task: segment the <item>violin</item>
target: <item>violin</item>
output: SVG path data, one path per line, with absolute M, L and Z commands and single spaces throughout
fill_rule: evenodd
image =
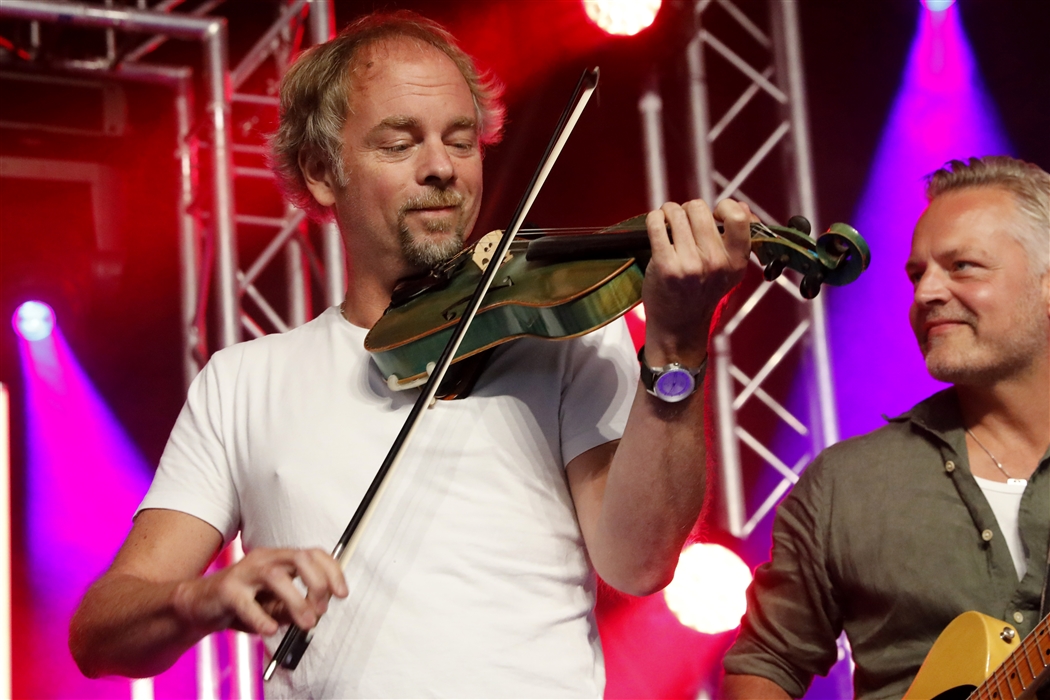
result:
M 571 338 L 589 333 L 615 320 L 640 303 L 644 272 L 649 259 L 649 242 L 643 214 L 590 234 L 528 236 L 524 230 L 511 244 L 452 362 L 468 359 L 518 337 L 529 336 L 551 339 Z M 364 343 L 392 390 L 407 389 L 425 383 L 483 273 L 493 263 L 492 252 L 503 236 L 501 231 L 494 231 L 446 262 L 420 276 L 404 280 L 395 288 L 390 306 L 367 335 Z M 776 279 L 787 267 L 800 273 L 799 294 L 806 299 L 815 298 L 823 284 L 842 286 L 856 280 L 870 263 L 870 249 L 858 232 L 847 224 L 836 223 L 814 240 L 808 220 L 795 215 L 786 227 L 751 223 L 751 249 L 762 265 L 766 280 Z

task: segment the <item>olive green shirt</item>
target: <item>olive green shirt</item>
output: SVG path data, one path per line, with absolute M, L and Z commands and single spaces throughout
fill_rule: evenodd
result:
M 854 690 L 858 698 L 902 697 L 939 633 L 959 614 L 972 609 L 1011 623 L 1024 636 L 1037 624 L 1050 534 L 1050 450 L 1044 455 L 1024 491 L 1019 512 L 1019 527 L 1027 561 L 1027 573 L 1020 583 L 1005 539 L 990 506 L 969 470 L 964 428 L 953 388 L 930 397 L 877 431 L 834 445 L 816 458 L 778 510 L 774 526 L 772 559 L 756 571 L 739 637 L 724 659 L 726 673 L 756 675 L 772 680 L 795 698 L 804 694 L 814 675 L 825 675 L 836 660 L 836 639 L 845 629 L 855 661 Z

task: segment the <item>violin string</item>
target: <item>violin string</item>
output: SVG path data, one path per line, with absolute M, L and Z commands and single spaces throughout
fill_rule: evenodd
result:
M 598 233 L 603 231 L 607 227 L 591 227 L 579 226 L 577 227 L 559 227 L 520 229 L 519 234 L 559 235 L 568 235 L 582 233 Z M 617 229 L 619 230 L 608 231 L 608 233 L 619 233 L 634 230 L 632 229 Z M 636 229 L 639 231 L 645 230 L 643 229 Z
M 609 227 L 582 226 L 574 227 L 551 227 L 525 228 L 519 229 L 519 234 L 534 235 L 561 235 L 605 233 L 611 234 L 629 232 L 638 232 L 646 230 L 644 226 L 633 228 L 626 227 L 609 230 Z M 764 233 L 772 234 L 773 232 L 766 226 L 759 222 L 752 222 L 751 226 L 753 234 L 757 230 Z

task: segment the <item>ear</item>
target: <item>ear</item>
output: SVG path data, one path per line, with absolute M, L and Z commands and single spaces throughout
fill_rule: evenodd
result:
M 299 153 L 299 166 L 310 193 L 321 206 L 328 207 L 334 206 L 336 201 L 336 193 L 335 178 L 326 159 L 314 149 L 306 148 Z

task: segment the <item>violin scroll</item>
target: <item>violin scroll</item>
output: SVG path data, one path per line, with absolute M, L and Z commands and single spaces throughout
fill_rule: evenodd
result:
M 798 288 L 802 297 L 808 300 L 816 297 L 823 284 L 841 286 L 856 280 L 870 263 L 870 250 L 864 240 L 855 229 L 845 223 L 836 223 L 815 239 L 810 235 L 811 225 L 803 216 L 793 216 L 786 227 L 756 223 L 752 225 L 752 249 L 764 269 L 765 280 L 775 280 L 788 267 L 803 275 Z

